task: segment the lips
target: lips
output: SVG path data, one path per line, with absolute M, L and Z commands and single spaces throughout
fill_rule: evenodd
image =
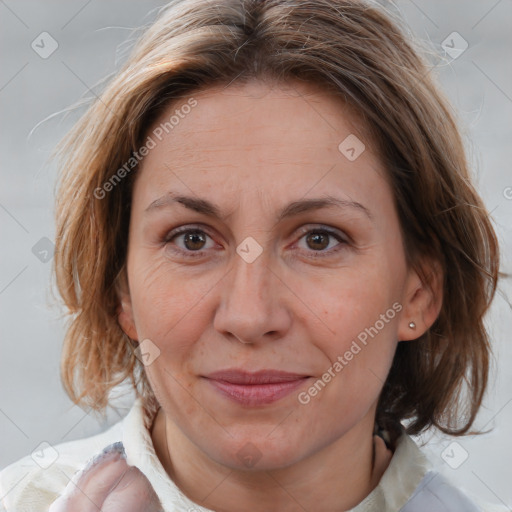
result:
M 225 381 L 234 384 L 249 385 L 266 384 L 288 382 L 308 377 L 308 375 L 285 372 L 277 370 L 262 370 L 254 372 L 250 372 L 233 369 L 228 369 L 209 374 L 206 377 L 211 379 Z
M 269 404 L 278 400 L 289 394 L 303 384 L 310 376 L 306 375 L 266 369 L 254 372 L 250 372 L 234 369 L 228 369 L 209 374 L 205 377 L 215 390 L 219 392 L 225 397 L 244 405 L 262 405 Z

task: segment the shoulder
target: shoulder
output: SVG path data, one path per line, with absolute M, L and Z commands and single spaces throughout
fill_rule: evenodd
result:
M 435 509 L 438 512 L 491 512 L 498 509 L 475 502 L 461 490 L 456 487 L 445 477 L 436 471 L 431 470 L 427 473 L 422 480 L 411 497 L 407 502 L 400 512 L 430 512 Z
M 47 510 L 50 505 L 63 491 L 76 471 L 80 470 L 91 457 L 107 445 L 122 439 L 122 420 L 103 432 L 93 436 L 52 446 L 48 444 L 38 451 L 24 457 L 4 468 L 0 473 L 0 511 L 13 512 L 39 512 L 43 510 Z
M 423 466 L 426 470 L 424 475 L 400 511 L 403 512 L 509 512 L 508 508 L 495 504 L 486 503 L 457 486 L 446 477 L 434 468 L 432 464 Z M 408 445 L 408 454 L 412 460 L 417 460 L 420 456 L 420 450 L 408 435 L 404 440 Z M 408 470 L 404 464 L 402 470 Z M 423 460 L 427 460 L 425 455 L 422 455 Z
M 395 512 L 509 512 L 509 510 L 496 505 L 482 503 L 456 486 L 447 478 L 435 469 L 433 464 L 410 436 L 403 432 L 397 442 L 395 451 L 392 459 L 378 486 L 374 491 L 373 499 L 379 506 L 371 510 Z M 361 512 L 368 509 L 362 507 Z

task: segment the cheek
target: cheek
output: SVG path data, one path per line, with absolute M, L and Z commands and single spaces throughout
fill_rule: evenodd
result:
M 142 260 L 139 266 L 134 265 L 133 271 L 131 275 L 130 286 L 136 328 L 140 339 L 148 338 L 157 345 L 163 353 L 172 353 L 172 360 L 180 361 L 181 355 L 185 354 L 205 329 L 206 324 L 210 321 L 206 310 L 208 293 L 219 279 L 213 276 L 209 278 L 207 273 L 202 277 L 188 275 L 170 267 L 169 262 L 161 261 L 150 264 L 144 264 Z M 145 261 L 151 261 L 149 257 Z
M 393 288 L 392 272 L 383 265 L 379 267 L 376 263 L 357 269 L 341 269 L 337 280 L 326 282 L 315 306 L 322 314 L 324 336 L 312 337 L 318 349 L 325 354 L 331 363 L 338 361 L 344 368 L 335 374 L 344 376 L 334 379 L 345 390 L 343 394 L 348 400 L 367 390 L 369 394 L 377 393 L 387 376 L 396 346 L 398 321 L 401 304 L 395 300 L 397 296 Z
M 354 268 L 340 268 L 335 276 L 331 275 L 322 282 L 316 279 L 314 283 L 314 294 L 312 293 L 310 280 L 302 281 L 302 292 L 304 297 L 308 297 L 307 304 L 311 304 L 311 312 L 320 312 L 317 317 L 321 319 L 324 325 L 324 331 L 329 332 L 338 340 L 351 340 L 366 328 L 372 326 L 393 304 L 397 296 L 390 281 L 391 272 L 381 270 L 377 265 L 371 264 Z M 392 319 L 397 315 L 393 314 L 386 325 L 393 323 Z

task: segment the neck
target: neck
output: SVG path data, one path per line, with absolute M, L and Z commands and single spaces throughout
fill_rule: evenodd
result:
M 185 495 L 205 508 L 226 512 L 245 510 L 256 512 L 267 512 L 272 509 L 281 512 L 302 512 L 306 510 L 319 510 L 331 512 L 339 512 L 351 509 L 359 503 L 376 487 L 392 456 L 382 439 L 373 436 L 373 414 L 341 438 L 312 455 L 291 466 L 267 471 L 238 470 L 219 464 L 210 458 L 188 439 L 172 421 L 166 419 L 163 409 L 160 409 L 153 424 L 152 435 L 156 453 L 169 476 Z

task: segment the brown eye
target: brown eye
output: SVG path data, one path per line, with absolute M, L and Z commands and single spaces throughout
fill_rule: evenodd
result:
M 170 233 L 164 240 L 166 246 L 167 246 L 174 252 L 184 254 L 190 256 L 200 256 L 207 250 L 213 248 L 214 244 L 212 239 L 205 231 L 198 229 L 185 228 L 176 230 Z M 210 239 L 210 244 L 208 247 L 208 239 Z
M 316 228 L 318 229 L 303 230 L 304 235 L 299 239 L 299 246 L 302 251 L 306 251 L 311 256 L 316 257 L 331 256 L 343 249 L 349 246 L 349 242 L 340 233 L 324 228 Z
M 329 245 L 329 241 L 330 235 L 325 233 L 319 232 L 311 232 L 306 238 L 308 245 L 311 249 L 318 250 L 323 250 Z
M 184 234 L 183 242 L 186 248 L 192 251 L 201 250 L 206 242 L 206 237 L 204 233 L 199 231 L 189 232 Z

